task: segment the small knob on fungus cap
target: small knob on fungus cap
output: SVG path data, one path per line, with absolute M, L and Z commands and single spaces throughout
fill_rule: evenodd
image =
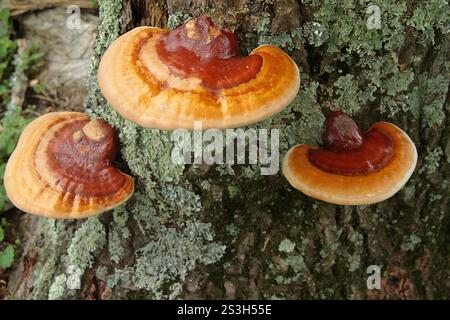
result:
M 325 127 L 325 130 L 323 134 L 323 141 L 327 148 L 328 148 L 335 152 L 341 152 L 356 149 L 362 146 L 364 139 L 362 130 L 358 126 L 348 115 L 340 111 L 335 111 L 328 116 Z
M 98 142 L 106 140 L 102 148 L 98 146 L 96 152 L 96 157 L 99 159 L 104 159 L 108 161 L 108 164 L 112 162 L 116 158 L 118 151 L 118 140 L 117 135 L 114 129 L 105 121 L 101 119 L 95 119 L 90 121 L 82 127 L 82 131 L 86 139 L 94 142 Z
M 194 77 L 202 81 L 202 86 L 211 90 L 215 91 L 227 88 L 232 88 L 244 83 L 248 82 L 255 78 L 260 71 L 263 61 L 262 57 L 258 55 L 239 57 L 239 53 L 236 34 L 219 28 L 214 25 L 210 17 L 206 16 L 202 16 L 191 20 L 172 31 L 156 45 L 157 52 L 160 60 L 168 67 L 170 72 L 175 76 L 186 78 L 187 77 Z
M 182 49 L 191 52 L 203 59 L 210 59 L 214 58 L 221 59 L 227 59 L 239 55 L 239 52 L 237 42 L 237 37 L 235 33 L 222 29 L 216 27 L 209 16 L 203 16 L 190 20 L 186 24 L 182 25 L 169 33 L 164 41 L 167 51 L 173 52 Z
M 95 141 L 99 141 L 106 137 L 107 136 L 109 132 L 113 132 L 112 128 L 103 120 L 99 119 L 93 119 L 95 120 L 90 120 L 87 124 L 83 126 L 82 130 L 88 139 L 94 140 Z

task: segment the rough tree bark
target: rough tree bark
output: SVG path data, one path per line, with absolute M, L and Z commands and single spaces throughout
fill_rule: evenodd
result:
M 104 118 L 118 129 L 122 145 L 122 167 L 136 177 L 137 193 L 129 203 L 111 213 L 83 221 L 52 221 L 27 215 L 22 216 L 24 246 L 22 255 L 9 276 L 9 296 L 20 298 L 264 298 L 450 298 L 449 205 L 450 149 L 449 62 L 448 4 L 444 1 L 357 1 L 229 0 L 219 1 L 185 0 L 102 0 L 100 4 L 100 21 L 87 108 L 92 115 Z M 294 144 L 319 142 L 325 113 L 332 107 L 350 112 L 365 129 L 376 120 L 388 120 L 405 129 L 416 143 L 419 154 L 418 167 L 409 183 L 393 198 L 372 206 L 335 206 L 311 199 L 291 188 L 281 173 L 271 176 L 260 176 L 258 166 L 203 165 L 180 167 L 170 163 L 170 133 L 144 129 L 120 118 L 107 104 L 99 93 L 95 77 L 98 60 L 110 42 L 120 34 L 138 25 L 149 24 L 160 27 L 174 27 L 188 18 L 209 13 L 217 23 L 237 32 L 243 53 L 262 43 L 274 43 L 290 53 L 301 69 L 302 83 L 298 98 L 287 110 L 255 127 L 280 129 L 281 156 Z M 380 265 L 382 272 L 382 290 L 368 290 L 366 284 L 368 265 Z M 370 3 L 380 7 L 382 29 L 369 29 L 366 22 L 374 11 L 367 12 Z

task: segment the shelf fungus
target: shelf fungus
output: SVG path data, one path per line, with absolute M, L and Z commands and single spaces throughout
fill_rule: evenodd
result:
M 173 130 L 179 128 L 194 129 L 194 121 L 202 121 L 202 128 L 233 128 L 257 122 L 281 111 L 293 100 L 299 90 L 300 82 L 299 70 L 294 61 L 280 49 L 269 45 L 259 46 L 247 56 L 240 56 L 238 47 L 236 34 L 216 27 L 208 16 L 200 16 L 171 31 L 152 27 L 138 27 L 126 33 L 114 41 L 105 53 L 99 65 L 98 80 L 102 93 L 111 105 L 124 117 L 142 126 L 167 130 Z
M 342 112 L 334 112 L 328 117 L 323 137 L 324 147 L 314 147 L 306 145 L 297 145 L 290 149 L 283 160 L 283 173 L 293 187 L 314 198 L 331 203 L 345 205 L 365 205 L 380 202 L 394 195 L 408 180 L 414 171 L 417 160 L 417 152 L 414 144 L 405 132 L 394 125 L 386 122 L 375 123 L 368 131 L 363 132 L 351 118 Z
M 12 203 L 18 208 L 29 213 L 54 218 L 82 218 L 94 215 L 111 209 L 123 203 L 132 195 L 134 187 L 133 179 L 120 171 L 112 165 L 118 149 L 118 143 L 115 130 L 102 120 L 90 120 L 88 116 L 82 113 L 74 112 L 56 112 L 44 115 L 31 122 L 24 130 L 15 149 L 8 162 L 5 170 L 4 183 L 7 194 Z

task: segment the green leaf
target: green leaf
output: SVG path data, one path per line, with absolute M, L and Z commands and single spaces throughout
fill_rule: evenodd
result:
M 9 10 L 4 8 L 0 8 L 0 37 L 3 37 L 8 36 L 12 28 L 12 23 L 10 17 L 10 12 Z
M 8 245 L 3 251 L 0 251 L 0 268 L 6 269 L 7 268 L 11 267 L 12 264 L 14 260 L 14 249 L 12 245 Z
M 4 231 L 1 225 L 0 226 L 0 242 L 2 242 L 4 238 Z
M 41 52 L 39 47 L 37 44 L 31 43 L 26 49 L 20 56 L 19 63 L 18 67 L 22 69 L 24 73 L 28 75 L 32 74 L 36 72 L 41 69 L 44 64 L 43 59 L 45 53 Z
M 16 109 L 14 113 L 2 119 L 1 122 L 3 129 L 0 134 L 0 158 L 1 162 L 6 162 L 9 156 L 15 148 L 21 133 L 24 128 L 31 120 L 20 115 L 20 110 Z
M 3 209 L 5 204 L 8 200 L 5 189 L 3 185 L 3 177 L 6 163 L 10 155 L 14 150 L 19 139 L 21 133 L 24 128 L 31 120 L 31 118 L 27 118 L 22 116 L 19 109 L 16 109 L 13 113 L 0 120 L 3 129 L 0 133 L 0 213 Z

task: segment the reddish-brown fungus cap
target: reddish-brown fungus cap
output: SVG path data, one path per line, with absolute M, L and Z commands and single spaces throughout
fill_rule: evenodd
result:
M 25 212 L 55 218 L 81 218 L 97 214 L 110 209 L 124 202 L 132 195 L 134 187 L 133 179 L 120 171 L 112 165 L 117 152 L 117 139 L 114 129 L 102 120 L 90 120 L 88 116 L 82 113 L 72 112 L 57 112 L 47 114 L 36 119 L 27 126 L 23 132 L 16 148 L 9 160 L 5 169 L 4 184 L 8 196 L 14 205 Z
M 290 149 L 283 160 L 283 172 L 291 185 L 311 197 L 335 204 L 350 205 L 359 205 L 370 204 L 382 201 L 394 195 L 409 179 L 415 168 L 417 160 L 417 152 L 414 144 L 405 132 L 392 124 L 384 122 L 375 123 L 368 131 L 363 132 L 350 117 L 341 112 L 334 112 L 328 117 L 323 138 L 325 146 L 320 148 L 304 145 L 298 145 Z
M 299 89 L 300 81 L 298 67 L 288 55 L 276 47 L 265 45 L 253 50 L 249 56 L 239 56 L 236 34 L 217 28 L 208 16 L 203 16 L 189 21 L 173 31 L 149 27 L 139 27 L 123 35 L 113 42 L 101 59 L 98 74 L 98 81 L 103 94 L 113 107 L 123 116 L 143 126 L 172 130 L 178 128 L 192 129 L 195 121 L 202 121 L 203 128 L 225 128 L 241 126 L 259 121 L 280 111 L 292 101 Z

